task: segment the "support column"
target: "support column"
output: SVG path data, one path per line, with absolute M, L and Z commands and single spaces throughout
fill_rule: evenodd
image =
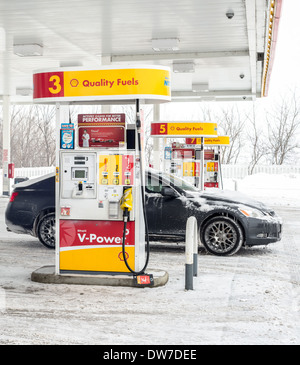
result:
M 162 138 L 157 137 L 153 137 L 153 165 L 154 169 L 160 170 L 160 139 Z M 158 104 L 154 104 L 153 107 L 153 121 L 159 121 L 160 119 L 160 105 Z
M 200 190 L 204 191 L 204 137 L 201 137 L 201 153 L 200 157 L 201 161 L 200 170 Z
M 218 146 L 218 167 L 219 165 L 218 172 L 218 181 L 220 184 L 221 189 L 223 190 L 223 178 L 222 174 L 221 157 L 221 148 L 222 147 Z
M 10 96 L 6 95 L 3 95 L 3 195 L 5 196 L 9 196 L 10 194 L 10 180 L 8 177 L 8 165 L 10 162 L 10 107 Z
M 167 172 L 167 166 L 165 158 L 165 148 L 167 145 L 167 138 L 163 138 L 162 141 L 163 142 L 162 151 L 163 155 L 162 160 L 162 170 L 163 172 Z
M 103 66 L 107 66 L 111 65 L 111 56 L 101 56 L 101 65 Z M 101 112 L 107 114 L 111 113 L 111 105 L 101 105 Z
M 2 193 L 5 197 L 10 195 L 10 180 L 8 177 L 8 165 L 11 161 L 10 160 L 11 157 L 10 134 L 11 117 L 10 112 L 10 96 L 11 92 L 10 77 L 10 64 L 8 52 L 7 50 L 12 43 L 12 39 L 8 37 L 6 32 L 4 28 L 0 28 L 1 30 L 1 40 L 2 46 L 1 51 L 3 51 L 3 62 L 2 66 L 3 78 L 0 82 L 2 83 L 3 91 L 3 155 L 3 189 Z

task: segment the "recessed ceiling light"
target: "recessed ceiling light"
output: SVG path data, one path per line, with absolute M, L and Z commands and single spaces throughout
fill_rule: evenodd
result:
M 179 49 L 179 39 L 175 38 L 163 38 L 159 39 L 152 39 L 152 46 L 153 50 L 157 52 L 168 51 L 178 51 Z
M 194 64 L 194 62 L 190 62 L 187 61 L 183 62 L 174 62 L 173 65 L 173 72 L 178 73 L 191 73 L 195 71 Z
M 32 95 L 32 90 L 33 92 L 32 88 L 16 88 L 16 93 L 17 95 L 26 96 Z
M 59 67 L 80 67 L 82 66 L 82 62 L 80 61 L 60 61 L 59 63 Z
M 14 44 L 13 49 L 14 54 L 15 54 L 21 57 L 36 56 L 42 56 L 43 52 L 43 47 L 39 44 Z
M 209 87 L 208 83 L 193 83 L 192 86 L 192 91 L 195 92 L 207 92 L 209 91 Z

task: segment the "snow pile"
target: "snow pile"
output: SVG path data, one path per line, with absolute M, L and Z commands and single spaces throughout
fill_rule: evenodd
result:
M 281 206 L 300 207 L 300 174 L 270 174 L 260 173 L 258 174 L 250 175 L 242 179 L 224 179 L 224 189 L 233 190 L 236 188 L 240 192 L 259 200 L 268 205 L 273 206 Z

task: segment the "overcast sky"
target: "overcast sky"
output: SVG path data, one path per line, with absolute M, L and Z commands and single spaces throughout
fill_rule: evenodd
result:
M 269 90 L 269 96 L 272 97 L 287 88 L 293 88 L 297 86 L 300 88 L 300 22 L 299 18 L 300 12 L 300 0 L 283 0 L 283 4 L 280 21 L 278 38 L 277 42 L 275 58 L 271 79 Z

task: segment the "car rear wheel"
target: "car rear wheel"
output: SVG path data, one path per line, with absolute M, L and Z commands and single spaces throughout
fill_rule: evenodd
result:
M 37 228 L 37 235 L 41 243 L 48 248 L 54 249 L 55 247 L 55 213 L 49 213 L 45 215 L 44 215 L 39 222 Z
M 228 217 L 214 217 L 207 221 L 201 230 L 200 236 L 202 244 L 203 244 L 207 251 L 213 254 L 222 256 L 235 254 L 241 247 L 243 243 L 243 233 L 240 226 L 237 222 L 232 219 Z

